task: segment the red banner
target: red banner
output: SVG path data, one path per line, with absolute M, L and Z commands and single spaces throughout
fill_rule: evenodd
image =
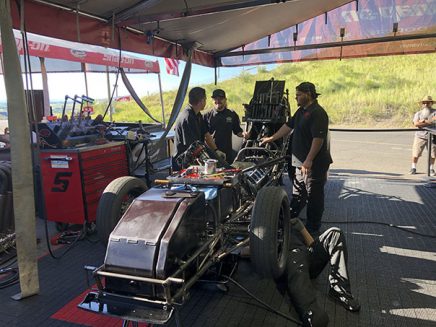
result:
M 117 102 L 128 102 L 132 100 L 131 96 L 122 96 L 117 98 L 114 100 Z
M 100 65 L 126 68 L 127 69 L 135 69 L 151 73 L 159 73 L 160 70 L 158 61 L 151 61 L 128 55 L 121 53 L 121 61 L 118 49 L 117 50 L 71 42 L 44 37 L 28 33 L 27 37 L 29 53 L 31 56 L 58 59 L 69 61 Z M 19 33 L 15 31 L 16 42 L 18 51 L 20 55 L 24 55 L 24 46 L 23 41 Z M 2 51 L 1 42 L 0 44 L 0 54 Z

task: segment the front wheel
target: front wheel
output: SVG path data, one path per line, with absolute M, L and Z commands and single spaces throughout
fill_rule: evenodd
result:
M 122 216 L 134 199 L 146 191 L 148 188 L 146 184 L 143 180 L 129 176 L 123 176 L 125 177 L 120 177 L 112 181 L 105 189 L 100 199 L 97 211 L 96 220 L 97 230 L 100 241 L 105 245 L 107 245 L 110 234 L 118 223 Z
M 270 186 L 268 187 L 263 187 L 257 194 L 253 208 L 250 226 L 250 245 L 251 259 L 257 272 L 263 277 L 277 279 L 285 272 L 288 253 L 289 239 L 289 223 L 290 217 L 289 200 L 287 194 L 281 187 Z

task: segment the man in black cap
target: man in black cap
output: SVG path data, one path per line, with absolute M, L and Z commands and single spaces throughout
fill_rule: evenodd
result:
M 233 152 L 232 141 L 232 133 L 240 137 L 245 137 L 245 133 L 240 126 L 240 119 L 236 112 L 227 108 L 227 98 L 224 90 L 220 89 L 217 89 L 213 91 L 212 97 L 214 101 L 214 109 L 211 110 L 204 115 L 204 119 L 208 128 L 209 133 L 211 134 L 219 150 L 226 154 L 226 160 L 228 163 L 232 163 L 235 157 L 235 153 Z
M 201 111 L 204 110 L 206 103 L 206 90 L 200 87 L 193 87 L 189 93 L 189 104 L 179 115 L 175 128 L 174 144 L 176 149 L 175 155 L 173 156 L 172 165 L 173 170 L 180 170 L 176 159 L 189 148 L 190 145 L 196 141 L 205 142 L 209 148 L 217 152 L 217 156 L 222 156 L 216 145 L 212 137 L 208 131 L 201 114 Z
M 295 175 L 293 183 L 293 194 L 291 204 L 291 218 L 297 217 L 303 208 L 307 205 L 307 213 L 306 228 L 313 235 L 317 237 L 320 233 L 321 221 L 324 209 L 324 186 L 327 180 L 327 173 L 332 160 L 330 153 L 330 146 L 328 129 L 329 121 L 327 113 L 318 103 L 317 98 L 319 95 L 316 91 L 315 84 L 308 82 L 303 82 L 296 87 L 296 99 L 299 107 L 292 118 L 286 123 L 273 135 L 262 140 L 262 143 L 272 142 L 288 134 L 293 130 L 292 151 L 292 166 L 296 167 Z

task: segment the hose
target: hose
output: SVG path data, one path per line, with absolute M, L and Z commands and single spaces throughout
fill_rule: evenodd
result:
M 268 309 L 269 311 L 274 313 L 288 320 L 293 322 L 299 326 L 303 326 L 302 322 L 275 309 L 271 306 L 257 297 L 253 294 L 247 289 L 235 280 L 229 276 L 224 275 L 222 276 L 228 279 L 228 280 L 238 287 L 248 295 L 262 305 Z
M 0 269 L 0 276 L 9 274 L 10 275 L 1 279 L 0 280 L 0 289 L 4 289 L 5 288 L 13 285 L 19 282 L 19 273 L 18 268 L 6 268 L 4 269 Z

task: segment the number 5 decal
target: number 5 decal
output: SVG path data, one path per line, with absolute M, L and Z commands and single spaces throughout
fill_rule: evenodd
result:
M 55 177 L 54 181 L 54 185 L 58 185 L 60 187 L 54 187 L 52 188 L 52 192 L 66 192 L 68 188 L 69 184 L 69 179 L 72 175 L 72 172 L 58 172 Z

